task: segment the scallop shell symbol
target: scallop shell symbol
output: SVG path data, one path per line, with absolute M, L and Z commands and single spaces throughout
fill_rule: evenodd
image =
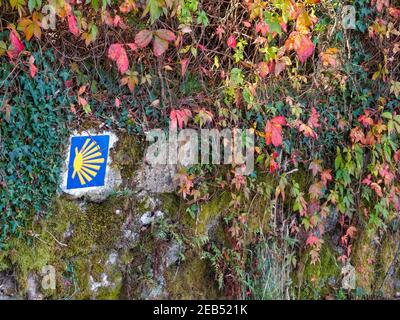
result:
M 101 167 L 99 164 L 104 164 L 105 160 L 102 156 L 99 145 L 94 141 L 88 138 L 85 142 L 80 151 L 79 152 L 77 146 L 75 149 L 75 156 L 73 164 L 74 171 L 72 175 L 72 179 L 74 179 L 77 175 L 82 186 L 86 184 L 86 183 L 91 181 L 97 174 Z

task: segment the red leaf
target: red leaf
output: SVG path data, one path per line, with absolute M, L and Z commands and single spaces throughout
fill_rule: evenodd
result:
M 183 77 L 185 74 L 188 66 L 189 60 L 188 58 L 184 58 L 186 59 L 182 59 L 180 62 L 181 66 L 181 76 Z
M 117 63 L 118 70 L 122 73 L 125 73 L 129 68 L 129 63 L 128 59 L 127 54 L 122 44 L 112 44 L 109 49 L 108 52 L 108 56 L 109 58 Z
M 389 14 L 393 17 L 397 19 L 399 19 L 400 17 L 400 9 L 394 7 L 390 7 L 389 10 Z
M 29 60 L 29 64 L 30 72 L 31 77 L 34 78 L 36 73 L 38 69 L 37 68 L 34 64 L 35 58 L 31 56 Z
M 329 169 L 324 170 L 321 174 L 321 181 L 325 187 L 327 186 L 327 182 L 332 180 L 331 170 Z
M 16 57 L 25 49 L 24 45 L 19 38 L 17 33 L 15 30 L 11 30 L 10 33 L 10 41 L 13 48 L 13 51 L 9 54 L 11 58 L 15 58 Z
M 176 38 L 175 34 L 172 32 L 166 29 L 160 29 L 154 32 L 154 34 L 160 38 L 169 42 L 174 41 Z
M 262 77 L 260 78 L 265 78 L 269 73 L 270 72 L 269 67 L 267 62 L 260 62 L 258 65 L 258 69 L 259 75 Z
M 135 37 L 135 42 L 138 47 L 143 48 L 147 46 L 151 41 L 153 37 L 153 32 L 152 32 L 148 30 L 141 30 Z
M 228 47 L 232 48 L 233 49 L 237 48 L 236 47 L 236 40 L 234 36 L 232 35 L 228 38 L 227 43 Z
M 282 116 L 278 116 L 270 120 L 268 120 L 266 124 L 265 133 L 265 137 L 267 145 L 270 145 L 271 143 L 276 147 L 280 146 L 282 143 L 282 125 L 286 125 L 286 121 L 284 117 Z
M 173 109 L 170 113 L 171 126 L 172 128 L 176 128 L 177 122 L 180 129 L 182 129 L 184 124 L 186 125 L 190 117 L 192 117 L 192 114 L 190 110 L 188 109 L 177 110 Z
M 314 235 L 312 234 L 310 234 L 307 239 L 306 241 L 306 245 L 311 246 L 318 245 L 320 243 L 320 239 Z
M 132 51 L 136 51 L 138 48 L 137 44 L 135 43 L 128 43 L 126 44 Z
M 303 63 L 313 54 L 315 48 L 313 43 L 312 43 L 310 35 L 308 34 L 301 33 L 297 31 L 295 31 L 291 33 L 289 37 L 285 43 L 285 47 L 289 50 L 295 50 L 298 56 L 299 60 Z
M 168 48 L 168 41 L 157 36 L 154 38 L 153 45 L 153 52 L 156 57 L 158 57 L 162 55 Z
M 72 34 L 76 36 L 80 35 L 79 34 L 79 29 L 78 29 L 76 17 L 72 14 L 71 14 L 67 17 L 69 29 Z

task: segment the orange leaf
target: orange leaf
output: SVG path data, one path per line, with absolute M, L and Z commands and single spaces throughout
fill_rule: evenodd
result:
M 287 39 L 285 43 L 285 47 L 289 50 L 295 50 L 298 57 L 301 62 L 303 63 L 313 54 L 314 50 L 314 45 L 311 40 L 311 38 L 309 34 L 302 33 L 295 31 L 290 34 L 290 35 L 288 39 Z
M 266 144 L 269 145 L 272 143 L 276 148 L 282 144 L 282 125 L 286 125 L 286 121 L 284 117 L 282 116 L 278 116 L 270 120 L 268 120 L 266 124 L 265 133 Z

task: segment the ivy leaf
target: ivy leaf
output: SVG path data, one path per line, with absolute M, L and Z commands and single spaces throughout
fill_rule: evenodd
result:
M 122 44 L 112 44 L 109 49 L 108 52 L 108 56 L 109 58 L 117 63 L 118 70 L 123 74 L 124 73 L 129 69 L 129 63 L 127 54 Z

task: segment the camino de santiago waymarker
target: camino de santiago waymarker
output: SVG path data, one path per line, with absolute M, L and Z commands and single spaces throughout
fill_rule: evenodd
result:
M 72 136 L 71 141 L 68 165 L 68 173 L 66 189 L 79 189 L 93 187 L 101 187 L 105 185 L 105 181 L 110 138 L 109 135 L 95 135 L 93 136 Z

